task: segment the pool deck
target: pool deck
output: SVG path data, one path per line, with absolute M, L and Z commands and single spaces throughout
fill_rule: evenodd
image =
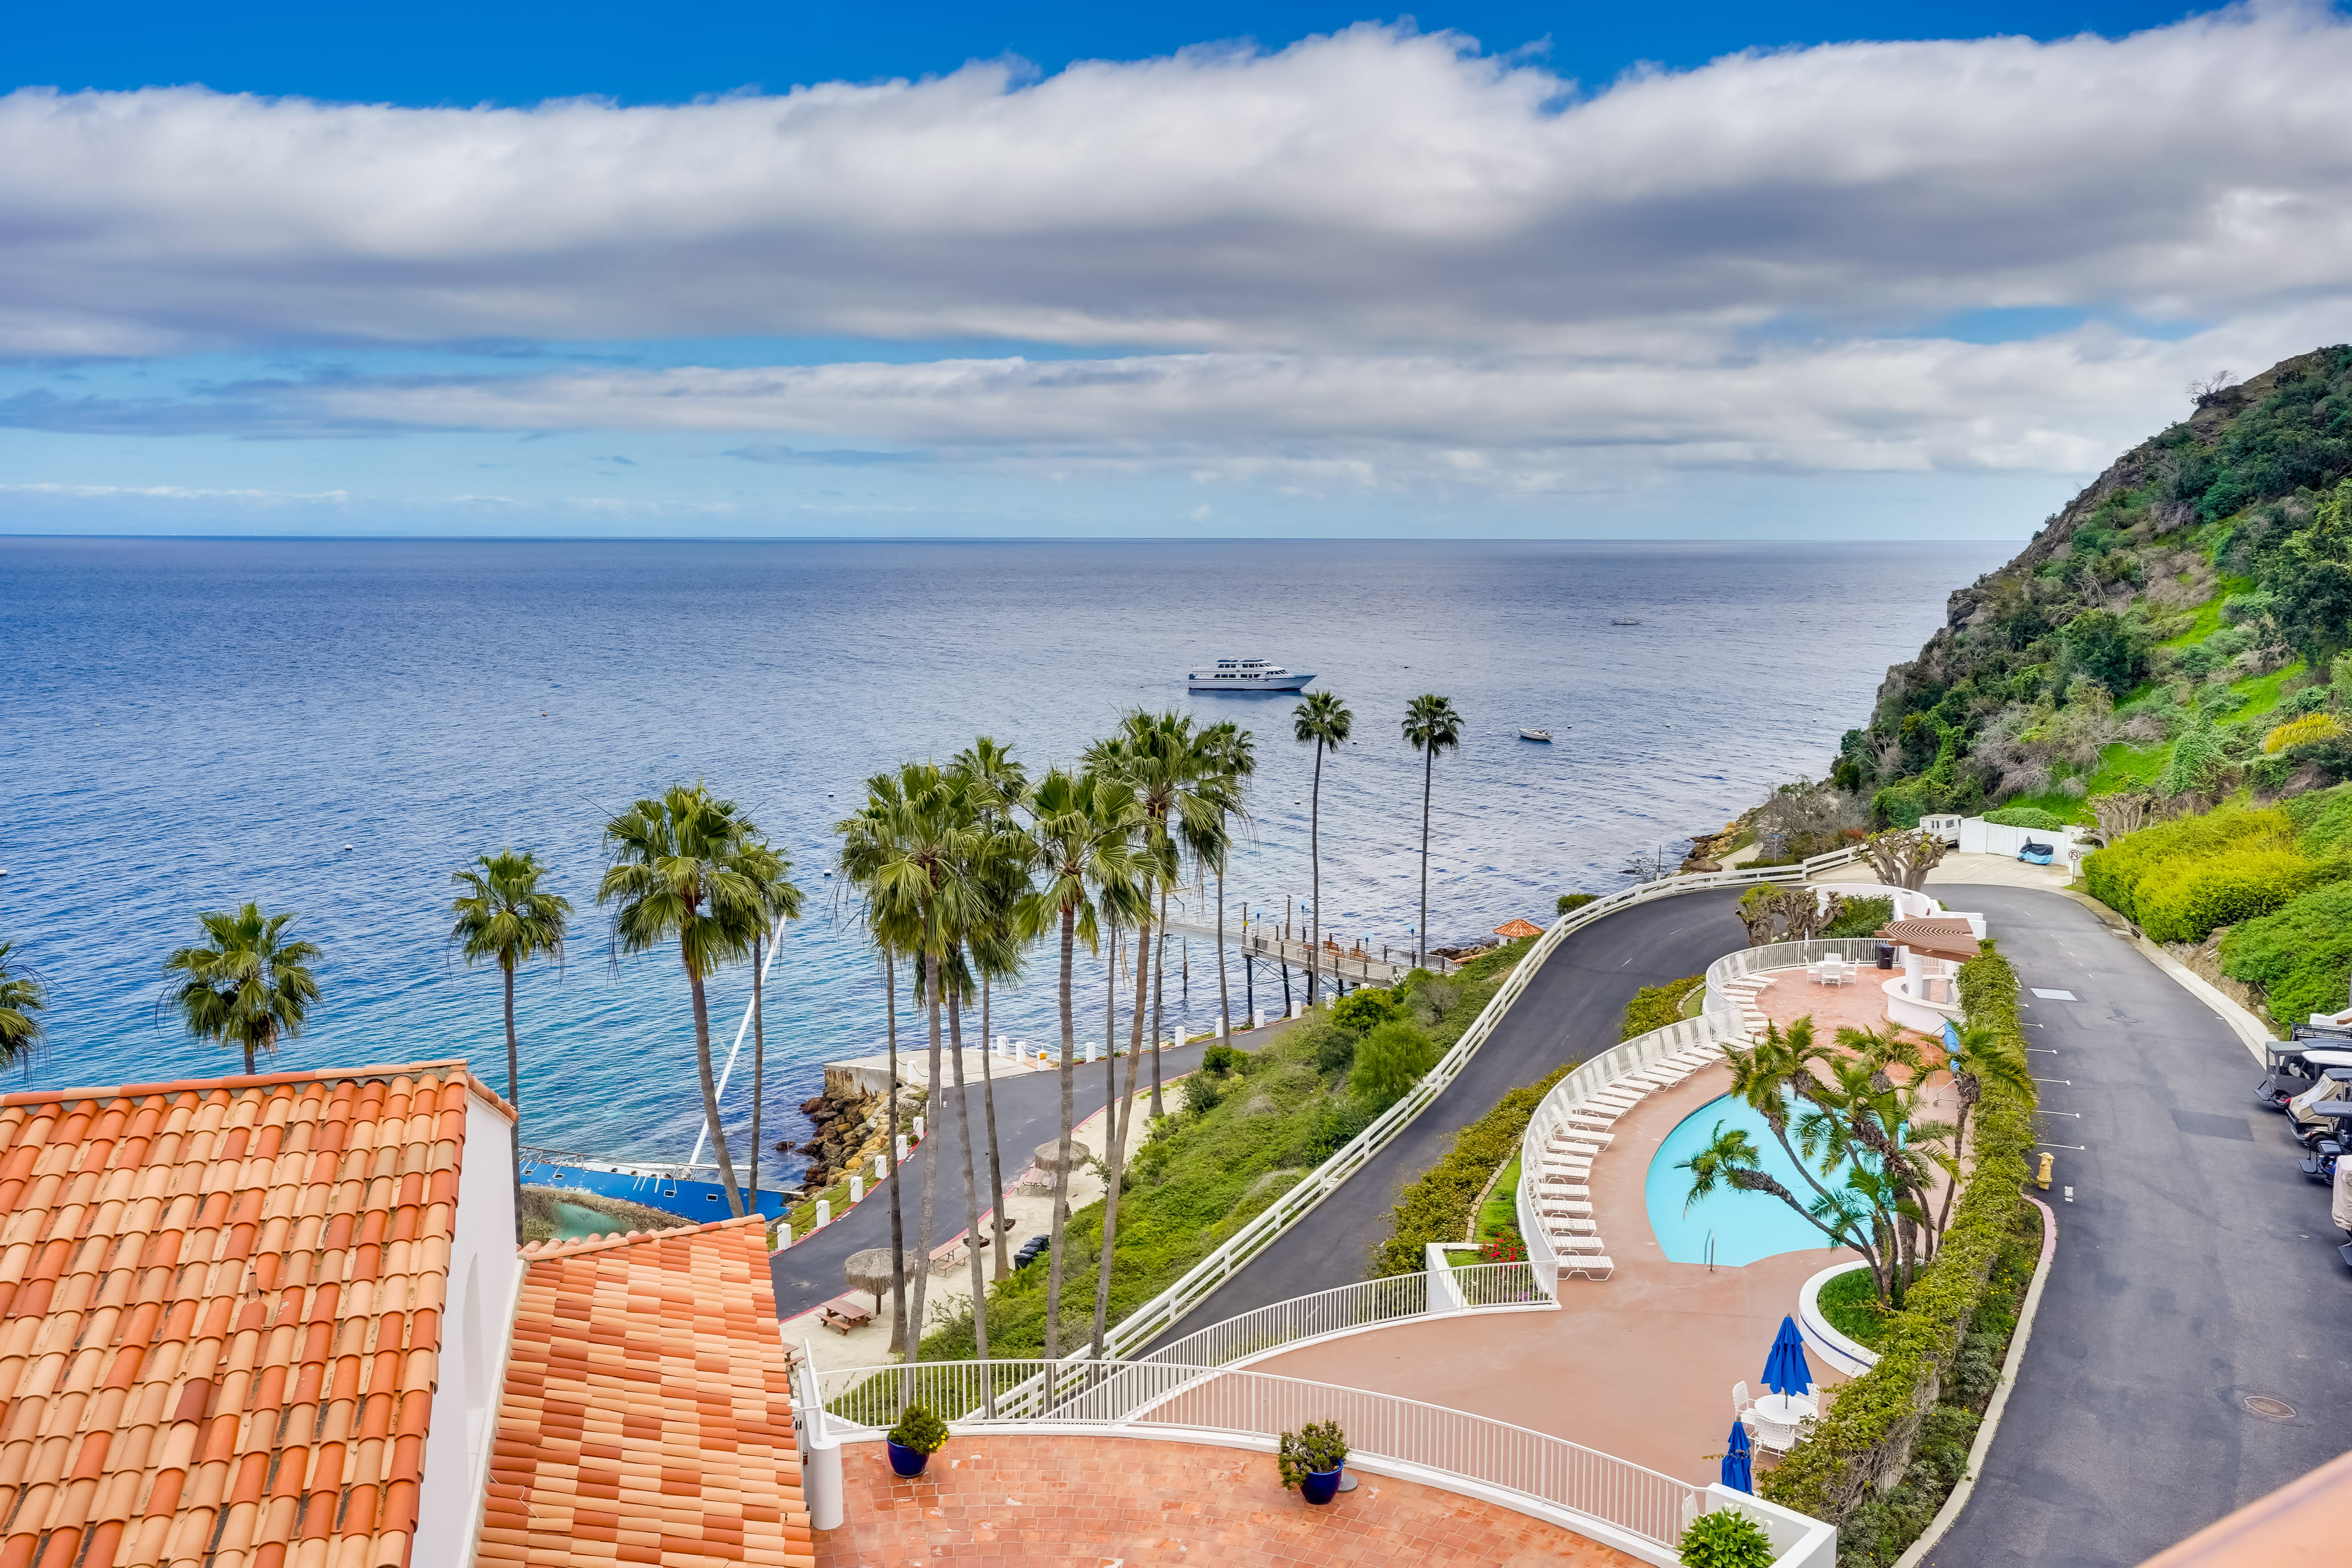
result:
M 1617 1268 L 1609 1281 L 1564 1280 L 1561 1311 L 1493 1314 L 1402 1325 L 1315 1344 L 1254 1363 L 1258 1371 L 1383 1392 L 1489 1416 L 1548 1433 L 1695 1483 L 1715 1480 L 1733 1418 L 1732 1385 L 1745 1380 L 1757 1394 L 1767 1351 L 1807 1277 L 1854 1255 L 1831 1247 L 1780 1254 L 1738 1268 L 1668 1262 L 1648 1222 L 1644 1186 L 1651 1157 L 1679 1121 L 1727 1090 L 1728 1070 L 1717 1066 L 1648 1097 L 1614 1124 L 1612 1144 L 1592 1165 L 1594 1218 Z M 1843 1380 L 1817 1364 L 1815 1373 L 1825 1386 Z

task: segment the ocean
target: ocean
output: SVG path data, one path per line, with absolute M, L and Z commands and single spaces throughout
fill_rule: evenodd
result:
M 537 542 L 0 539 L 0 934 L 48 985 L 47 1041 L 26 1086 L 103 1085 L 237 1071 L 236 1058 L 188 1037 L 163 1008 L 163 956 L 198 937 L 197 912 L 257 899 L 320 946 L 321 1001 L 274 1064 L 287 1070 L 464 1056 L 503 1084 L 498 973 L 464 968 L 448 947 L 450 873 L 484 851 L 532 849 L 576 908 L 567 962 L 520 975 L 525 1142 L 620 1158 L 683 1159 L 700 1122 L 685 981 L 673 954 L 616 958 L 594 898 L 603 821 L 638 796 L 697 779 L 741 804 L 792 859 L 809 900 L 770 972 L 770 1139 L 806 1135 L 795 1106 L 819 1089 L 822 1062 L 882 1048 L 882 984 L 834 879 L 834 823 L 855 808 L 872 773 L 994 735 L 1040 773 L 1139 706 L 1238 720 L 1256 735 L 1252 832 L 1227 879 L 1229 922 L 1306 901 L 1310 751 L 1290 738 L 1291 696 L 1185 693 L 1186 668 L 1220 657 L 1263 657 L 1311 671 L 1354 710 L 1354 741 L 1323 767 L 1322 858 L 1326 934 L 1407 948 L 1415 920 L 1421 763 L 1398 733 L 1406 700 L 1423 690 L 1448 694 L 1468 723 L 1462 749 L 1437 763 L 1430 874 L 1432 940 L 1468 941 L 1517 916 L 1548 923 L 1558 893 L 1618 888 L 1626 858 L 1715 827 L 1790 776 L 1823 773 L 1843 731 L 1864 721 L 1881 677 L 1940 624 L 1946 594 L 2009 556 L 2010 544 L 1250 542 Z M 1055 1039 L 1053 956 L 1041 948 L 1024 982 L 997 994 L 997 1032 Z M 1216 1003 L 1213 956 L 1194 940 L 1179 1014 L 1204 1028 Z M 741 965 L 711 983 L 713 1030 L 722 1055 L 750 994 Z M 724 1108 L 739 1136 L 750 1118 L 749 1048 Z M 1550 728 L 1550 746 L 1521 741 L 1521 725 Z

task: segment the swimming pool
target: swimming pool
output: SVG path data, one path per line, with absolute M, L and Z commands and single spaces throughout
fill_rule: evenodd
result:
M 1707 1263 L 1709 1234 L 1714 1237 L 1713 1262 L 1736 1267 L 1781 1253 L 1833 1245 L 1806 1219 L 1774 1196 L 1719 1185 L 1714 1194 L 1684 1209 L 1692 1176 L 1675 1167 L 1712 1142 L 1716 1124 L 1747 1130 L 1759 1154 L 1760 1168 L 1802 1198 L 1811 1194 L 1801 1174 L 1775 1139 L 1762 1115 L 1737 1098 L 1725 1096 L 1700 1107 L 1671 1131 L 1651 1161 L 1645 1183 L 1645 1200 L 1652 1226 L 1669 1261 Z

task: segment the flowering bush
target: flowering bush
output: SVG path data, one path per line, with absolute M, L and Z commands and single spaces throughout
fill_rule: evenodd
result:
M 1506 1230 L 1489 1238 L 1481 1247 L 1478 1255 L 1481 1263 L 1514 1263 L 1527 1261 L 1528 1253 L 1523 1240 L 1515 1231 Z

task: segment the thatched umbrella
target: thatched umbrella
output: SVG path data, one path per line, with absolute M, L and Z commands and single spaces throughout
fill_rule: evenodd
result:
M 865 1249 L 851 1254 L 845 1262 L 845 1278 L 850 1288 L 867 1291 L 874 1296 L 877 1315 L 881 1313 L 883 1295 L 893 1284 L 892 1248 L 883 1247 Z M 909 1253 L 907 1271 L 910 1276 L 916 1268 Z
M 1066 1169 L 1073 1176 L 1090 1163 L 1091 1158 L 1084 1144 L 1074 1135 L 1069 1144 L 1069 1159 L 1066 1167 L 1059 1157 L 1060 1142 L 1059 1138 L 1039 1144 L 1034 1151 L 1034 1164 L 1049 1177 Z M 1064 1208 L 1066 1218 L 1067 1215 L 1066 1195 L 1068 1189 L 1066 1182 L 1064 1187 L 1066 1197 Z

